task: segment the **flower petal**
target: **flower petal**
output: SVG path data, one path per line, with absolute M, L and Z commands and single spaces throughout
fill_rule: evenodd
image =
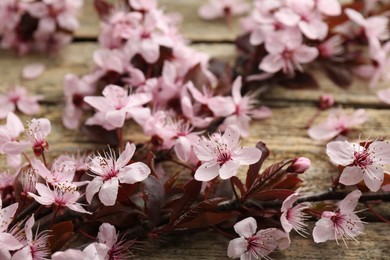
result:
M 340 183 L 344 184 L 345 185 L 354 185 L 358 183 L 363 180 L 364 174 L 363 170 L 360 168 L 356 166 L 349 166 L 344 169 L 340 177 Z
M 101 202 L 106 206 L 111 206 L 115 204 L 117 198 L 118 188 L 118 178 L 112 178 L 106 181 L 105 181 L 101 187 L 98 195 Z
M 368 149 L 368 153 L 371 154 L 372 154 L 372 159 L 374 163 L 381 164 L 381 165 L 390 164 L 390 143 L 386 141 L 373 141 L 375 142 L 371 143 Z
M 379 190 L 384 180 L 384 172 L 382 168 L 379 166 L 374 164 L 369 166 L 364 169 L 365 174 L 364 175 L 364 181 L 366 185 L 371 191 L 375 192 Z
M 120 182 L 123 183 L 133 184 L 137 182 L 140 182 L 144 180 L 150 175 L 151 171 L 149 167 L 145 164 L 141 162 L 136 162 L 124 167 L 124 168 L 119 171 L 118 176 Z
M 234 229 L 236 233 L 240 235 L 241 237 L 248 238 L 252 236 L 252 235 L 256 233 L 257 225 L 257 224 L 256 220 L 252 217 L 248 217 L 248 218 L 242 220 L 234 225 Z
M 208 162 L 203 164 L 199 167 L 198 168 L 195 173 L 194 178 L 199 181 L 209 181 L 213 179 L 218 176 L 219 172 L 219 165 L 215 162 Z
M 237 238 L 230 241 L 228 246 L 227 253 L 228 257 L 233 258 L 238 258 L 243 255 L 246 251 L 248 246 L 248 241 L 247 243 L 246 239 L 239 237 L 241 238 Z
M 118 168 L 122 168 L 126 166 L 126 165 L 130 160 L 133 156 L 136 148 L 134 144 L 132 143 L 127 143 L 125 149 L 120 155 L 116 162 Z
M 335 239 L 334 234 L 335 234 L 334 225 L 333 221 L 331 219 L 327 218 L 322 218 L 318 221 L 317 221 L 313 230 L 313 238 L 316 243 L 324 242 L 330 239 Z
M 34 79 L 38 77 L 45 71 L 45 67 L 43 64 L 39 63 L 33 63 L 35 64 L 30 64 L 24 67 L 22 73 L 22 77 L 29 80 Z
M 240 165 L 240 162 L 236 160 L 231 160 L 223 164 L 219 170 L 219 174 L 221 179 L 228 179 L 232 177 L 233 176 L 237 175 L 237 172 Z
M 99 178 L 93 178 L 95 179 L 91 181 L 86 188 L 86 199 L 89 204 L 90 204 L 94 195 L 98 192 L 100 188 L 103 184 L 103 180 Z
M 341 201 L 340 200 L 339 206 L 340 212 L 344 213 L 342 214 L 352 213 L 356 207 L 358 203 L 360 196 L 361 198 L 362 192 L 359 190 L 355 190 L 351 192 Z
M 239 150 L 237 153 L 232 156 L 234 160 L 238 160 L 241 165 L 250 165 L 255 163 L 260 159 L 262 152 L 258 149 L 254 147 L 244 147 L 240 149 Z
M 350 164 L 354 161 L 354 145 L 346 141 L 335 141 L 327 144 L 326 152 L 332 161 L 340 165 L 345 166 L 346 166 Z

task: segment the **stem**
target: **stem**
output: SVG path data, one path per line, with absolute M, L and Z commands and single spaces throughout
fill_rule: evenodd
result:
M 31 165 L 31 161 L 27 154 L 24 152 L 22 154 L 23 156 L 30 165 Z
M 51 224 L 51 229 L 53 229 L 53 225 L 54 226 L 57 214 L 59 211 L 59 207 L 55 207 L 57 208 L 53 211 L 52 223 Z
M 231 186 L 234 194 L 237 201 L 240 201 L 240 197 L 238 195 L 233 183 L 232 179 L 230 179 Z
M 306 126 L 306 128 L 310 128 L 314 122 L 315 120 L 319 115 L 321 111 L 320 109 L 317 109 L 316 113 L 310 118 Z
M 382 216 L 377 212 L 373 209 L 371 207 L 368 203 L 365 203 L 365 205 L 371 213 L 381 220 L 382 221 L 386 223 L 390 224 L 390 220 L 387 219 Z
M 86 237 L 91 239 L 96 240 L 96 237 L 94 237 L 90 235 L 81 229 L 79 229 L 79 232 Z
M 47 167 L 47 163 L 46 158 L 44 152 L 43 150 L 41 155 L 45 166 Z
M 124 149 L 123 136 L 123 127 L 117 129 L 118 139 L 119 145 L 118 143 L 119 149 L 120 154 Z

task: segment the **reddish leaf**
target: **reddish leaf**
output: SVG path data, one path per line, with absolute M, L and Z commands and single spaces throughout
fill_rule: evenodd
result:
M 87 136 L 93 141 L 100 143 L 105 144 L 116 146 L 118 145 L 118 139 L 116 131 L 108 131 L 101 127 L 102 126 L 92 125 L 83 125 L 81 128 L 81 132 Z
M 60 250 L 63 246 L 65 244 L 74 236 L 74 232 L 73 229 L 74 227 L 72 222 L 70 221 L 65 221 L 53 225 L 51 233 L 51 235 L 49 238 L 49 242 L 51 251 L 54 252 Z
M 186 210 L 198 199 L 201 190 L 202 184 L 202 182 L 200 182 L 194 179 L 192 179 L 186 183 L 183 190 L 184 190 L 183 196 L 181 198 L 177 199 L 175 203 L 173 203 L 171 216 L 170 217 L 170 223 L 172 223 Z
M 114 5 L 104 0 L 94 0 L 94 6 L 101 20 L 109 15 L 111 15 L 110 14 L 114 8 Z
M 164 186 L 155 177 L 150 175 L 148 178 L 143 181 L 143 189 L 145 197 L 144 196 L 145 204 L 145 209 L 149 220 L 152 225 L 156 226 L 160 220 L 161 210 L 164 204 L 165 196 Z
M 353 78 L 352 72 L 346 67 L 342 65 L 338 65 L 333 63 L 323 63 L 325 70 L 326 74 L 329 78 L 334 83 L 338 86 L 344 88 L 348 87 L 352 84 Z
M 102 223 L 106 222 L 116 226 L 124 228 L 134 225 L 135 221 L 136 221 L 141 217 L 147 219 L 145 213 L 137 209 L 135 209 L 120 203 L 118 203 L 112 206 L 103 207 L 97 211 L 93 218 L 94 220 Z
M 178 226 L 178 228 L 192 229 L 201 228 L 205 228 L 219 224 L 226 221 L 230 220 L 239 216 L 240 214 L 241 213 L 237 212 L 217 213 L 215 212 L 204 212 L 198 215 L 193 219 Z
M 232 79 L 232 71 L 231 66 L 227 62 L 216 59 L 214 58 L 210 60 L 209 64 L 209 68 L 212 73 L 216 76 L 218 80 L 218 84 L 215 89 L 215 93 L 219 94 L 220 95 L 226 95 L 230 93 L 231 92 L 232 82 L 231 77 Z
M 279 84 L 291 89 L 318 89 L 319 87 L 318 83 L 314 77 L 310 73 L 304 72 L 297 72 L 293 78 L 288 78 L 279 82 Z
M 256 144 L 256 148 L 258 148 L 262 153 L 260 159 L 259 157 L 259 161 L 254 164 L 250 165 L 247 172 L 246 183 L 246 188 L 249 190 L 252 186 L 256 179 L 257 178 L 258 178 L 261 167 L 266 158 L 269 156 L 270 152 L 265 143 L 259 142 Z
M 273 189 L 271 190 L 265 190 L 259 191 L 255 193 L 251 194 L 250 198 L 255 199 L 261 201 L 279 200 L 283 200 L 287 198 L 289 196 L 295 192 L 291 190 L 281 189 Z
M 241 196 L 243 196 L 244 195 L 246 191 L 244 186 L 240 179 L 236 176 L 232 176 L 234 177 L 231 177 L 231 180 L 233 183 L 240 191 Z
M 295 176 L 291 175 L 284 176 L 286 177 L 274 185 L 273 184 L 272 188 L 279 189 L 294 189 L 298 187 L 303 181 L 303 180 Z

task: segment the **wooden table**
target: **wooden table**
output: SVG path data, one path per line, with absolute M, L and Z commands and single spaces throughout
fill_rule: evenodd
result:
M 336 87 L 320 72 L 315 73 L 322 87 L 319 91 L 309 90 L 288 90 L 274 86 L 264 95 L 264 103 L 272 108 L 273 116 L 265 121 L 254 121 L 251 126 L 251 136 L 244 143 L 252 145 L 260 140 L 266 143 L 271 151 L 269 162 L 306 155 L 312 162 L 312 167 L 303 177 L 307 181 L 303 191 L 321 191 L 327 188 L 331 174 L 336 170 L 328 161 L 323 143 L 315 142 L 309 138 L 304 126 L 316 111 L 316 102 L 321 93 L 333 93 L 337 103 L 348 109 L 365 108 L 370 116 L 369 121 L 362 126 L 350 137 L 355 140 L 361 131 L 363 138 L 388 135 L 390 128 L 390 107 L 380 103 L 375 94 L 378 88 L 390 87 L 383 84 L 373 90 L 368 88 L 366 83 L 357 81 L 347 90 Z M 58 59 L 35 55 L 19 58 L 9 51 L 0 51 L 0 89 L 5 90 L 8 86 L 19 83 L 27 87 L 31 93 L 44 95 L 41 112 L 37 117 L 48 117 L 52 123 L 52 132 L 49 137 L 51 154 L 58 154 L 68 151 L 72 152 L 78 149 L 94 148 L 101 145 L 93 143 L 80 133 L 66 130 L 61 123 L 61 119 L 64 75 L 71 72 L 81 75 L 87 73 L 93 68 L 92 53 L 98 47 L 96 41 L 99 23 L 90 0 L 87 0 L 81 16 L 81 27 L 76 34 L 76 41 L 66 48 Z M 342 244 L 338 245 L 333 241 L 316 245 L 310 238 L 305 239 L 297 235 L 292 235 L 292 244 L 287 250 L 271 254 L 272 258 L 300 259 L 390 259 L 390 226 L 371 216 L 369 219 L 373 221 L 366 225 L 366 234 L 358 237 L 360 244 L 352 241 L 348 243 L 349 250 Z M 160 0 L 166 11 L 180 12 L 183 16 L 182 33 L 193 42 L 192 47 L 206 52 L 213 56 L 232 62 L 235 57 L 235 48 L 232 42 L 239 33 L 238 20 L 235 21 L 233 30 L 228 30 L 223 21 L 205 22 L 199 19 L 196 14 L 196 9 L 205 0 Z M 211 231 L 184 235 L 166 243 L 149 245 L 145 252 L 140 253 L 139 259 L 226 259 L 227 239 Z M 33 62 L 43 62 L 48 70 L 40 77 L 32 81 L 21 81 L 21 71 L 24 66 Z M 126 137 L 135 140 L 144 139 L 136 127 L 133 131 L 128 131 Z M 385 216 L 390 216 L 390 206 L 385 204 L 380 209 Z M 4 169 L 4 159 L 1 157 L 0 163 Z M 327 113 L 323 113 L 318 120 L 325 118 Z

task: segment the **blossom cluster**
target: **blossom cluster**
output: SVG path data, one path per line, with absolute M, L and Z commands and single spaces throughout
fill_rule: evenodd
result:
M 18 54 L 22 55 L 32 51 L 37 51 L 53 53 L 57 52 L 72 41 L 73 33 L 79 28 L 79 22 L 76 17 L 77 13 L 83 4 L 83 0 L 34 0 L 30 1 L 10 0 L 5 0 L 0 2 L 0 33 L 2 34 L 1 47 L 7 49 L 11 48 L 16 50 Z

